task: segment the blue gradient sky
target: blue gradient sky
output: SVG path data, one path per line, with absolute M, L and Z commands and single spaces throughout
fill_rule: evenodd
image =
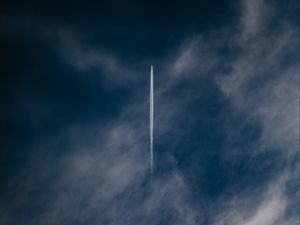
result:
M 0 118 L 0 225 L 161 225 L 299 225 L 299 2 L 295 0 L 284 1 L 241 0 L 237 1 L 83 1 L 67 2 L 39 1 L 23 2 L 13 1 L 1 3 L 0 12 L 1 105 Z M 151 180 L 149 174 L 149 89 L 151 63 L 154 65 L 154 159 L 155 171 Z

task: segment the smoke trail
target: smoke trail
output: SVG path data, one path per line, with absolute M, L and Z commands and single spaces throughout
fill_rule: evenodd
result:
M 151 70 L 150 87 L 150 161 L 151 175 L 153 175 L 153 118 L 154 106 L 153 89 L 153 67 L 151 64 Z

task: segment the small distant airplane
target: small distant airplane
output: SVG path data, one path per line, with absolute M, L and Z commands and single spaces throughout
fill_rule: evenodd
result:
M 154 106 L 154 102 L 153 91 L 154 93 L 153 86 L 153 65 L 151 65 L 150 80 L 150 163 L 151 175 L 153 175 L 153 142 L 153 118 Z

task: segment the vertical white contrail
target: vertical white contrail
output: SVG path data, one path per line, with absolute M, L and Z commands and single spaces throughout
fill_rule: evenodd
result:
M 153 86 L 153 65 L 151 65 L 150 85 L 150 161 L 151 175 L 153 175 L 153 117 L 154 107 Z

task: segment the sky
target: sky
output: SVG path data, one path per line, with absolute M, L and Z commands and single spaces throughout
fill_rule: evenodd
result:
M 299 127 L 299 75 L 300 71 L 299 30 L 299 0 L 278 1 L 274 0 L 166 1 L 50 1 L 15 1 L 0 2 L 0 101 L 0 225 L 246 225 L 298 225 L 300 208 Z M 149 107 L 150 70 L 151 63 L 154 69 L 154 132 L 153 136 L 154 168 L 152 177 L 150 171 Z

